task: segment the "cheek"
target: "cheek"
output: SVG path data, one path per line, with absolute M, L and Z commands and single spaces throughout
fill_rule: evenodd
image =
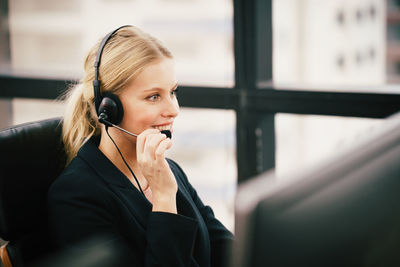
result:
M 145 112 L 138 113 L 141 115 L 138 115 L 136 120 L 140 125 L 145 126 L 151 126 L 155 124 L 157 117 L 157 115 L 153 113 L 143 111 Z
M 132 107 L 125 110 L 124 111 L 124 116 L 121 124 L 124 124 L 125 127 L 132 129 L 136 129 L 143 130 L 151 126 L 156 122 L 157 116 L 156 111 L 155 113 L 153 109 L 146 107 L 141 107 L 135 106 L 137 107 Z

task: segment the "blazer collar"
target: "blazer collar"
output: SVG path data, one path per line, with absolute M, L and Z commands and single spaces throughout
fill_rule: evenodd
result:
M 78 153 L 78 157 L 82 158 L 86 162 L 90 165 L 93 169 L 107 184 L 111 184 L 122 187 L 129 187 L 133 186 L 127 178 L 107 157 L 100 151 L 98 147 L 100 139 L 99 137 L 92 137 L 82 146 Z

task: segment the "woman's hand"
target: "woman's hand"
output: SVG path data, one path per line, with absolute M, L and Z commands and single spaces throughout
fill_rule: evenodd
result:
M 176 201 L 177 185 L 176 180 L 164 156 L 165 151 L 172 146 L 172 141 L 163 134 L 162 135 L 158 129 L 147 129 L 140 134 L 137 138 L 137 161 L 142 173 L 147 180 L 152 191 L 153 203 L 153 211 L 162 211 L 166 212 L 177 213 L 176 206 Z

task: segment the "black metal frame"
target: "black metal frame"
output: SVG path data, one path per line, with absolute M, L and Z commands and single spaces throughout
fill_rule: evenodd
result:
M 286 88 L 276 88 L 272 82 L 272 0 L 234 0 L 234 42 L 235 64 L 235 88 L 199 87 L 180 86 L 180 105 L 186 107 L 231 109 L 236 111 L 237 127 L 237 147 L 238 183 L 275 166 L 275 133 L 274 118 L 276 113 L 310 114 L 344 116 L 375 118 L 384 118 L 400 110 L 400 95 L 395 93 L 361 92 L 340 92 L 309 90 Z M 60 79 L 32 78 L 13 75 L 0 75 L 0 97 L 10 98 L 17 97 L 55 99 L 64 93 L 71 81 Z

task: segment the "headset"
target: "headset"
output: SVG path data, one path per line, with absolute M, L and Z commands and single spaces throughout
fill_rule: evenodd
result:
M 101 61 L 101 57 L 105 46 L 107 43 L 114 35 L 117 32 L 121 29 L 127 27 L 131 27 L 131 25 L 125 25 L 119 27 L 106 35 L 101 42 L 98 49 L 94 66 L 94 78 L 93 82 L 94 96 L 94 101 L 95 107 L 98 117 L 99 122 L 105 125 L 105 129 L 107 134 L 115 146 L 124 162 L 133 176 L 136 182 L 141 193 L 145 196 L 145 195 L 137 178 L 127 162 L 126 161 L 117 145 L 111 136 L 108 131 L 108 127 L 114 127 L 132 136 L 138 137 L 137 135 L 126 130 L 118 126 L 118 125 L 122 120 L 124 113 L 123 107 L 121 102 L 118 96 L 112 93 L 108 92 L 102 94 L 100 89 L 101 85 L 99 78 L 99 69 Z M 171 133 L 168 129 L 160 132 L 164 134 L 169 138 L 171 138 Z
M 101 57 L 105 46 L 107 43 L 114 35 L 117 32 L 121 29 L 126 27 L 130 27 L 133 25 L 125 25 L 119 27 L 106 35 L 100 43 L 96 58 L 94 65 L 94 78 L 93 82 L 94 94 L 94 101 L 95 107 L 98 117 L 99 122 L 106 126 L 106 131 L 110 127 L 114 127 L 132 136 L 137 137 L 137 134 L 132 133 L 118 126 L 118 125 L 122 120 L 124 112 L 122 104 L 118 96 L 112 93 L 107 92 L 102 95 L 100 89 L 101 84 L 99 78 L 99 69 L 101 61 Z M 164 130 L 160 132 L 164 134 L 169 138 L 172 138 L 170 130 Z
M 101 84 L 99 78 L 99 69 L 101 61 L 101 57 L 105 46 L 109 40 L 113 37 L 115 33 L 122 28 L 129 27 L 132 25 L 124 25 L 114 30 L 106 35 L 100 43 L 96 58 L 94 65 L 94 78 L 93 82 L 94 94 L 94 102 L 99 121 L 107 126 L 114 127 L 119 124 L 122 120 L 124 112 L 122 104 L 118 96 L 114 94 L 107 92 L 102 95 L 100 89 Z
M 122 120 L 124 112 L 122 104 L 118 96 L 112 93 L 107 92 L 102 95 L 100 89 L 101 84 L 99 78 L 99 70 L 101 59 L 102 54 L 105 46 L 109 40 L 113 37 L 116 32 L 122 28 L 129 27 L 132 25 L 124 25 L 114 30 L 106 35 L 100 43 L 96 58 L 94 65 L 94 78 L 93 82 L 94 94 L 94 101 L 95 107 L 98 117 L 99 122 L 105 125 L 105 129 L 107 134 L 115 146 L 124 162 L 133 176 L 136 182 L 141 193 L 146 197 L 137 178 L 127 162 L 126 161 L 116 143 L 111 136 L 108 131 L 108 127 L 114 127 L 124 132 L 133 136 L 137 137 L 137 135 L 130 132 L 118 126 L 117 126 Z
M 126 161 L 117 145 L 111 136 L 108 131 L 108 127 L 114 127 L 121 131 L 133 136 L 137 137 L 137 135 L 126 130 L 118 126 L 118 125 L 122 120 L 124 113 L 123 107 L 121 102 L 118 96 L 112 93 L 108 92 L 101 94 L 100 87 L 101 87 L 101 83 L 99 79 L 99 69 L 101 61 L 101 57 L 105 46 L 107 43 L 114 35 L 117 32 L 121 29 L 127 27 L 131 27 L 131 25 L 125 25 L 119 27 L 106 35 L 101 42 L 98 49 L 96 59 L 94 65 L 94 78 L 93 82 L 94 96 L 94 101 L 95 107 L 98 117 L 99 122 L 105 125 L 105 129 L 107 134 L 115 146 L 124 162 L 133 176 L 136 182 L 141 193 L 145 196 L 145 195 L 137 178 L 127 162 Z M 166 138 L 171 138 L 171 132 L 168 130 L 164 130 L 160 132 L 168 137 Z

